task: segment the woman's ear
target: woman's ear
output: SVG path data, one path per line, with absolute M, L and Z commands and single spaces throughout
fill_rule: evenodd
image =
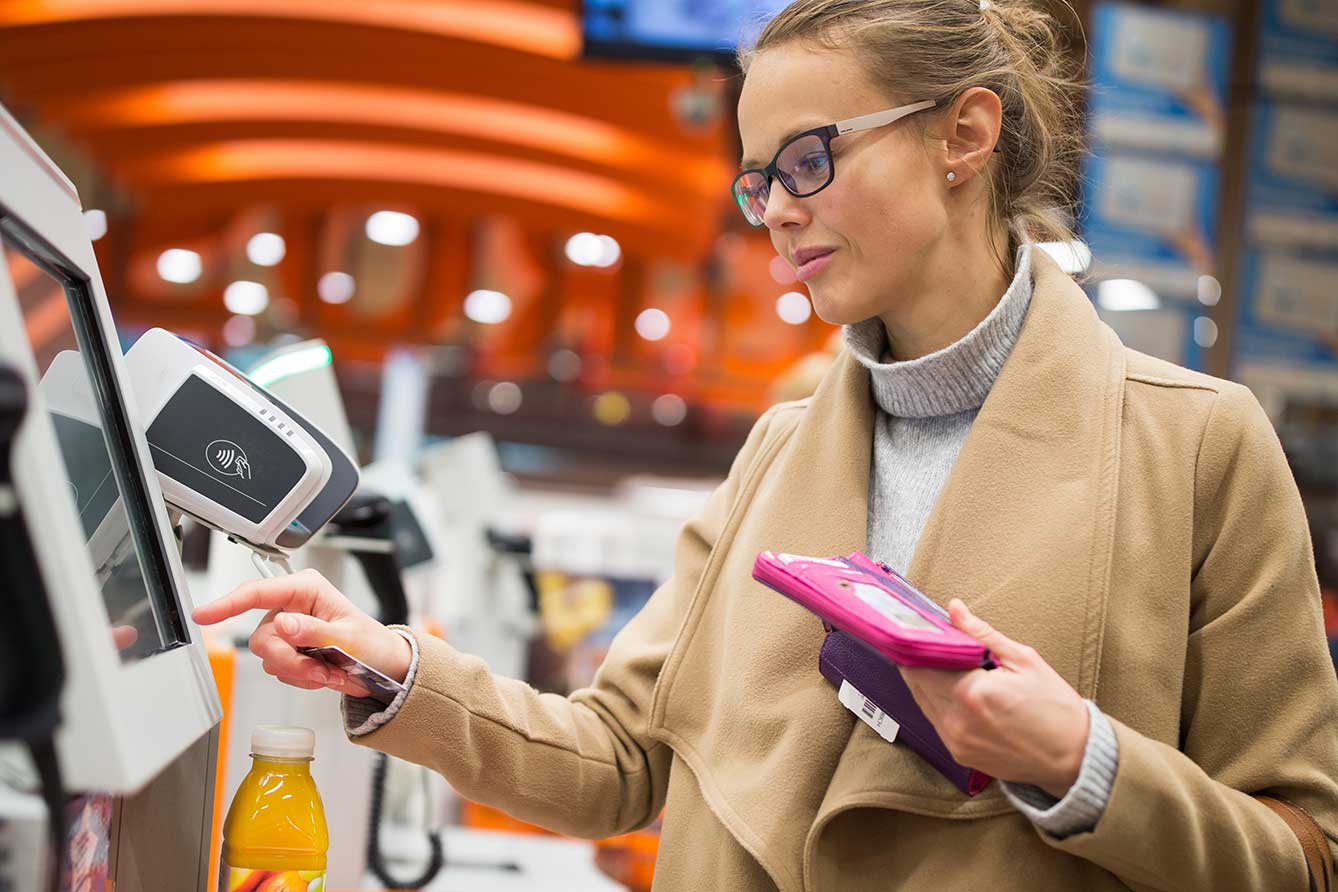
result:
M 946 182 L 951 186 L 959 185 L 969 180 L 987 164 L 999 139 L 1002 116 L 1001 101 L 996 93 L 985 87 L 972 87 L 965 91 L 943 114 L 943 136 L 945 141 L 944 174 Z

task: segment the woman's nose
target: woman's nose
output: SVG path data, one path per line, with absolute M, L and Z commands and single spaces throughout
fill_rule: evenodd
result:
M 769 188 L 767 204 L 763 216 L 763 223 L 768 229 L 777 230 L 786 225 L 797 225 L 806 221 L 807 213 L 802 202 L 787 191 L 777 178 L 773 178 Z

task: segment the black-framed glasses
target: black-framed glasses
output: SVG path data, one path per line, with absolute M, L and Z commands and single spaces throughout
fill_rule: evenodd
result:
M 791 195 L 802 198 L 815 194 L 828 186 L 834 179 L 834 166 L 830 148 L 831 140 L 844 134 L 886 126 L 914 113 L 935 107 L 936 101 L 927 100 L 841 121 L 800 133 L 786 141 L 778 150 L 770 163 L 765 168 L 744 170 L 737 175 L 732 184 L 732 193 L 746 219 L 754 226 L 762 226 L 772 180 L 777 178 Z

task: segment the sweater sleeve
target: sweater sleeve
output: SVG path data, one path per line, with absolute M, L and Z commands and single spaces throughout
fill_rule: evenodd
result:
M 416 638 L 404 627 L 391 627 L 408 641 L 412 649 L 412 659 L 403 684 L 403 689 L 388 705 L 374 698 L 363 698 L 345 697 L 341 699 L 346 733 L 351 737 L 357 737 L 374 730 L 392 719 L 402 705 L 416 677 L 419 659 L 419 650 Z
M 501 809 L 518 818 L 570 836 L 597 838 L 628 832 L 652 822 L 663 808 L 672 758 L 670 749 L 649 735 L 650 709 L 655 685 L 713 547 L 763 444 L 774 409 L 757 422 L 725 482 L 713 493 L 702 511 L 686 524 L 678 538 L 672 575 L 617 635 L 591 686 L 566 697 L 537 691 L 522 681 L 492 675 L 483 660 L 460 652 L 443 640 L 418 636 L 416 673 L 402 701 L 361 721 L 363 710 L 345 698 L 346 723 L 358 722 L 349 732 L 352 741 L 437 770 L 463 797 Z M 376 716 L 393 713 L 377 726 Z
M 1033 785 L 1004 782 L 1003 789 L 1010 802 L 1039 828 L 1054 837 L 1061 839 L 1079 832 L 1091 831 L 1099 821 L 1109 799 L 1118 765 L 1118 744 L 1110 721 L 1091 700 L 1087 700 L 1090 717 L 1090 730 L 1078 778 L 1062 800 Z

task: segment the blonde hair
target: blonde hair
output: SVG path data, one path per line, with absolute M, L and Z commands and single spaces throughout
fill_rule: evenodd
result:
M 1068 53 L 1060 23 L 1030 0 L 796 0 L 771 19 L 752 46 L 740 49 L 739 62 L 745 74 L 755 55 L 796 40 L 829 49 L 849 51 L 865 66 L 872 83 L 906 102 L 934 99 L 944 110 L 970 87 L 986 87 L 998 95 L 1003 106 L 998 154 L 992 158 L 988 192 L 991 220 L 1009 232 L 1008 252 L 999 257 L 1003 266 L 1010 269 L 1020 240 L 1065 241 L 1072 238 L 1072 196 L 1082 149 L 1080 61 Z

